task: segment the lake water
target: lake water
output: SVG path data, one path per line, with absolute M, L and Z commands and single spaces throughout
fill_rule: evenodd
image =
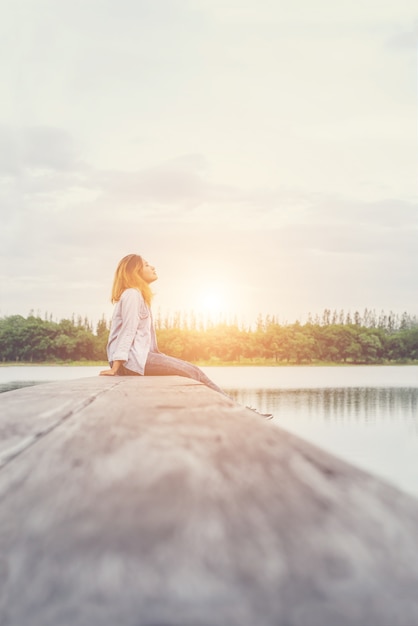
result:
M 332 453 L 385 479 L 411 494 L 418 496 L 418 366 L 353 366 L 349 367 L 205 367 L 201 369 L 241 404 L 253 406 L 264 412 L 274 413 L 273 422 Z M 49 381 L 64 380 L 98 375 L 102 367 L 20 366 L 16 367 L 0 367 L 0 392 L 12 387 Z

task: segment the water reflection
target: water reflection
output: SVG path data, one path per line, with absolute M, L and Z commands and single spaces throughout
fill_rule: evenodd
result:
M 356 387 L 315 388 L 247 389 L 229 388 L 229 393 L 241 404 L 254 406 L 264 412 L 272 412 L 275 416 L 271 423 L 291 432 L 341 458 L 385 479 L 416 497 L 418 492 L 418 387 Z
M 357 387 L 353 388 L 286 389 L 260 389 L 256 390 L 240 389 L 229 389 L 228 393 L 241 404 L 255 406 L 264 412 L 272 412 L 275 416 L 295 419 L 299 417 L 325 422 L 362 422 L 366 425 L 378 421 L 401 421 L 413 427 L 413 431 L 418 434 L 417 424 L 418 408 L 418 388 L 365 388 Z

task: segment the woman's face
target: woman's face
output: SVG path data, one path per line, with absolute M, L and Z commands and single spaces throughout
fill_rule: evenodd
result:
M 154 267 L 150 265 L 147 261 L 143 260 L 143 266 L 140 272 L 141 276 L 144 280 L 146 282 L 149 284 L 153 282 L 158 279 L 158 277 Z

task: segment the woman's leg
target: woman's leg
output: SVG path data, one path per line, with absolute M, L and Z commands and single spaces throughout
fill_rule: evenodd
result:
M 191 363 L 166 355 L 162 353 L 150 352 L 147 358 L 144 375 L 149 376 L 177 375 L 190 378 L 198 381 L 219 392 L 225 396 L 231 398 L 226 393 L 207 377 L 201 369 Z

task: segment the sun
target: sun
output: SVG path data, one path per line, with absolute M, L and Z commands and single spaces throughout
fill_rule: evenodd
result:
M 219 293 L 212 291 L 208 291 L 202 295 L 201 301 L 202 303 L 202 307 L 208 312 L 219 312 L 222 308 L 222 299 Z
M 198 305 L 199 312 L 203 314 L 207 319 L 213 322 L 219 321 L 222 314 L 225 313 L 225 300 L 220 290 L 213 288 L 207 288 L 199 294 Z

